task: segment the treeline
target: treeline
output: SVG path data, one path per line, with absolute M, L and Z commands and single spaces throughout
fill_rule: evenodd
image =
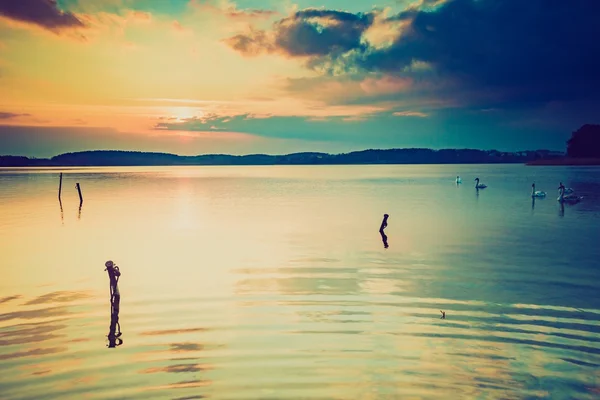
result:
M 585 124 L 576 131 L 573 132 L 571 137 L 567 142 L 567 156 L 575 158 L 600 158 L 600 125 L 589 124 Z

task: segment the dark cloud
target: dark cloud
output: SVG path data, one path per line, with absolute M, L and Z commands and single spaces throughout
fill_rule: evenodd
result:
M 245 55 L 255 55 L 265 52 L 279 52 L 292 57 L 301 57 L 330 56 L 334 54 L 340 54 L 363 47 L 362 35 L 373 22 L 375 13 L 360 13 L 356 14 L 334 10 L 306 9 L 295 13 L 274 23 L 272 31 L 252 30 L 248 33 L 237 35 L 226 40 L 227 45 Z
M 80 28 L 85 26 L 84 23 L 73 14 L 59 9 L 55 0 L 0 0 L 0 15 L 15 20 L 35 24 L 51 31 L 57 32 L 65 28 Z
M 0 112 L 0 120 L 6 119 L 10 119 L 15 118 L 26 116 L 30 116 L 30 114 L 22 113 L 1 112 Z
M 233 49 L 246 56 L 255 56 L 267 52 L 273 52 L 276 48 L 272 42 L 271 44 L 270 38 L 265 31 L 251 29 L 250 33 L 236 35 L 225 40 L 226 43 Z
M 597 21 L 600 16 L 600 2 L 585 0 L 562 1 L 554 0 L 505 0 L 500 2 L 489 0 L 452 0 L 431 12 L 410 10 L 392 18 L 411 18 L 410 25 L 390 47 L 378 50 L 370 49 L 354 60 L 364 70 L 400 74 L 416 60 L 431 64 L 438 74 L 472 88 L 476 87 L 483 91 L 495 90 L 500 95 L 511 99 L 540 100 L 568 99 L 586 97 L 597 97 L 600 84 L 600 26 Z
M 351 74 L 382 74 L 415 79 L 415 87 L 423 88 L 433 95 L 450 96 L 462 104 L 477 104 L 492 107 L 497 104 L 520 103 L 535 104 L 556 101 L 591 100 L 600 101 L 600 26 L 600 1 L 590 0 L 450 0 L 446 1 L 426 0 L 386 19 L 373 20 L 376 13 L 358 14 L 326 10 L 304 10 L 275 23 L 271 31 L 258 30 L 228 39 L 229 45 L 243 54 L 254 55 L 264 52 L 278 52 L 290 56 L 311 56 L 306 66 L 330 75 Z M 367 41 L 366 30 L 374 24 L 380 29 L 396 30 L 396 38 L 387 46 L 375 46 Z M 427 71 L 414 68 L 415 64 L 429 67 Z

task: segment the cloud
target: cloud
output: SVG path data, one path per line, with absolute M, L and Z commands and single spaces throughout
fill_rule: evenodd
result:
M 249 135 L 256 138 L 277 139 L 289 139 L 305 141 L 336 142 L 353 142 L 363 143 L 370 140 L 375 136 L 379 135 L 379 131 L 365 136 L 364 131 L 375 132 L 374 126 L 380 127 L 381 118 L 398 119 L 384 114 L 384 109 L 374 109 L 369 113 L 350 113 L 344 112 L 337 115 L 317 114 L 306 116 L 289 116 L 244 114 L 231 116 L 223 115 L 213 115 L 204 119 L 196 117 L 174 120 L 169 118 L 161 120 L 155 127 L 158 131 L 169 132 L 177 135 L 188 131 L 190 136 L 201 135 L 207 135 L 212 132 L 211 127 L 215 127 L 220 131 L 217 135 L 229 135 L 235 132 L 239 135 Z
M 132 20 L 139 22 L 148 22 L 152 21 L 152 14 L 149 12 L 142 11 L 138 10 L 129 10 L 128 14 Z
M 196 8 L 206 14 L 206 12 L 220 15 L 225 17 L 230 20 L 244 22 L 256 21 L 268 19 L 279 14 L 277 11 L 264 9 L 241 9 L 233 2 L 226 0 L 207 0 L 203 1 L 193 0 L 190 3 L 192 7 Z
M 30 116 L 30 114 L 24 113 L 18 113 L 4 112 L 0 112 L 0 120 L 14 119 L 15 118 Z
M 325 108 L 335 105 L 365 104 L 374 105 L 383 105 L 387 108 L 392 109 L 399 105 L 386 104 L 388 98 L 398 97 L 404 94 L 412 93 L 413 88 L 413 81 L 409 78 L 378 74 L 368 74 L 370 75 L 332 76 L 307 77 L 301 78 L 289 78 L 280 80 L 278 86 L 284 93 L 313 102 L 317 100 L 323 102 Z
M 252 9 L 239 10 L 233 6 L 225 10 L 225 15 L 230 18 L 255 19 L 262 19 L 269 18 L 273 16 L 278 14 L 277 12 L 272 10 Z
M 15 21 L 23 22 L 36 25 L 53 32 L 57 33 L 64 29 L 71 28 L 81 28 L 85 27 L 84 23 L 73 13 L 59 9 L 55 0 L 0 0 L 0 15 Z
M 172 27 L 175 32 L 180 33 L 189 33 L 190 31 L 182 26 L 180 22 L 176 20 L 172 22 Z
M 397 111 L 399 112 L 395 112 L 391 115 L 403 117 L 419 117 L 423 118 L 428 116 L 428 114 L 422 112 L 414 111 Z
M 392 44 L 399 37 L 409 24 L 407 21 L 397 20 L 389 17 L 390 9 L 384 9 L 382 12 L 376 13 L 372 24 L 364 33 L 363 40 L 367 42 L 371 48 L 377 48 L 386 47 Z
M 412 84 L 412 79 L 400 77 L 385 75 L 381 77 L 368 77 L 361 82 L 360 85 L 364 92 L 368 95 L 377 95 L 401 92 L 409 89 Z
M 78 14 L 78 18 L 83 21 L 88 29 L 86 32 L 86 37 L 94 38 L 101 34 L 106 34 L 111 32 L 122 38 L 126 36 L 127 29 L 138 26 L 153 27 L 159 25 L 161 21 L 155 21 L 153 17 L 152 13 L 138 10 L 126 9 L 121 9 L 114 12 L 99 11 L 87 13 L 82 13 Z M 162 25 L 163 28 L 168 24 L 166 23 Z
M 216 124 L 229 122 L 232 118 L 231 116 L 221 116 L 211 113 L 198 117 L 196 116 L 187 118 L 167 117 L 159 117 L 160 122 L 159 122 L 154 125 L 153 129 L 158 130 L 189 131 L 224 131 L 225 129 L 217 126 Z M 241 118 L 249 118 L 249 115 L 245 115 Z
M 583 0 L 564 1 L 520 0 L 422 0 L 393 15 L 387 10 L 362 13 L 310 9 L 299 11 L 274 23 L 270 30 L 253 29 L 227 39 L 226 44 L 247 57 L 268 53 L 292 57 L 309 57 L 306 66 L 325 75 L 346 76 L 377 74 L 402 78 L 416 82 L 411 89 L 422 89 L 433 97 L 452 99 L 455 104 L 478 104 L 486 107 L 517 102 L 529 105 L 553 101 L 569 101 L 586 99 L 600 102 L 600 26 L 596 21 L 600 11 L 600 3 Z
M 252 29 L 246 34 L 240 34 L 226 39 L 225 42 L 228 46 L 246 56 L 256 56 L 266 52 L 274 52 L 277 48 L 271 43 L 271 39 L 265 31 Z
M 290 57 L 320 57 L 341 54 L 363 47 L 362 36 L 366 29 L 373 23 L 374 13 L 361 13 L 355 14 L 343 11 L 319 9 L 304 9 L 274 23 L 271 31 L 252 29 L 246 33 L 236 35 L 225 40 L 225 43 L 235 50 L 246 56 L 253 56 L 262 53 L 280 53 Z
M 593 22 L 600 11 L 600 3 L 577 0 L 572 2 L 507 0 L 500 2 L 489 0 L 453 0 L 444 3 L 434 11 L 409 10 L 392 18 L 407 18 L 411 20 L 410 27 L 390 47 L 366 51 L 354 60 L 362 70 L 392 73 L 405 70 L 417 61 L 427 63 L 439 74 L 447 79 L 460 82 L 463 87 L 478 88 L 483 91 L 496 90 L 499 96 L 510 98 L 539 97 L 546 99 L 557 97 L 561 98 L 586 95 L 590 84 L 600 87 L 600 45 L 596 38 L 600 35 L 600 28 Z

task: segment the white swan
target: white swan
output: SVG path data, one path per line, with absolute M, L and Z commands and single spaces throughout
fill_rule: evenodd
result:
M 546 197 L 546 192 L 542 191 L 536 191 L 535 188 L 535 183 L 533 183 L 532 186 L 532 192 L 531 197 Z
M 456 184 L 460 184 L 462 183 L 462 179 L 458 176 L 456 178 Z
M 480 184 L 479 181 L 480 181 L 479 178 L 476 178 L 475 181 L 477 182 L 475 186 L 478 189 L 483 189 L 487 187 L 488 186 L 484 184 Z
M 564 190 L 564 194 L 573 194 L 574 192 L 575 191 L 571 188 L 566 188 L 561 181 L 559 184 L 559 193 L 561 188 L 561 186 Z
M 559 197 L 556 199 L 561 203 L 570 203 L 572 204 L 577 203 L 583 199 L 583 197 L 581 196 L 575 195 L 574 193 L 566 194 L 565 196 L 565 188 L 560 186 L 559 191 Z

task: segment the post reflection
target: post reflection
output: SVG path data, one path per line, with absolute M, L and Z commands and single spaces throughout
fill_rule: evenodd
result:
M 381 229 L 380 233 L 383 244 L 385 249 L 389 248 L 388 239 L 387 235 Z
M 383 244 L 386 249 L 389 247 L 388 242 L 388 238 L 384 231 L 384 230 L 387 226 L 387 221 L 389 216 L 388 214 L 384 214 L 382 222 L 380 226 L 379 232 L 381 236 Z
M 119 312 L 118 303 L 115 307 L 111 302 L 111 320 L 109 328 L 109 332 L 107 336 L 108 340 L 107 348 L 114 348 L 119 346 L 123 344 L 123 340 L 121 338 L 122 333 L 119 321 Z
M 105 264 L 105 271 L 107 271 L 109 277 L 110 287 L 111 322 L 109 328 L 109 333 L 107 336 L 109 342 L 107 347 L 114 348 L 123 344 L 123 340 L 121 338 L 122 333 L 119 321 L 120 303 L 120 293 L 118 287 L 118 281 L 121 274 L 118 266 L 109 260 Z

